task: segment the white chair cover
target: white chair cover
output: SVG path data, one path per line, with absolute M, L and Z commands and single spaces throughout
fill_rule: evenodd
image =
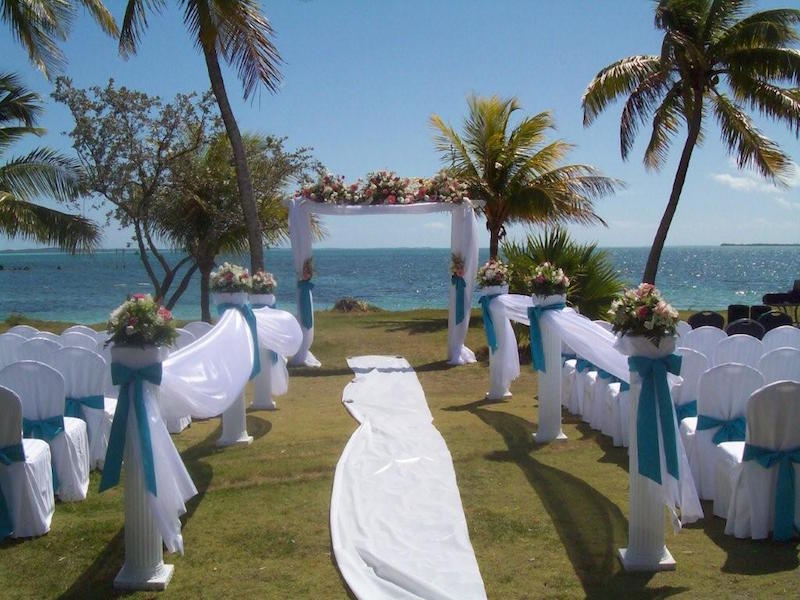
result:
M 727 363 L 735 363 L 744 364 L 756 368 L 763 353 L 763 345 L 761 340 L 746 334 L 734 334 L 720 341 L 715 348 L 713 359 L 714 366 Z
M 94 336 L 78 331 L 64 332 L 60 337 L 59 343 L 64 347 L 76 347 L 85 349 L 96 353 L 98 344 Z
M 680 342 L 682 346 L 696 350 L 703 354 L 712 362 L 716 345 L 722 340 L 727 338 L 727 334 L 722 330 L 718 328 L 710 326 L 703 326 L 688 332 L 682 337 Z
M 60 336 L 54 333 L 47 331 L 39 331 L 34 338 L 28 338 L 30 339 L 41 338 L 53 341 L 61 344 Z
M 11 333 L 0 334 L 0 368 L 19 360 L 17 354 L 17 350 L 20 345 L 28 339 L 20 335 Z
M 614 446 L 627 448 L 629 444 L 630 431 L 629 427 L 630 405 L 629 390 L 623 390 L 620 382 L 609 384 L 608 393 L 608 400 L 611 406 L 610 429 L 610 433 Z
M 760 360 L 758 365 L 758 369 L 764 377 L 766 385 L 780 380 L 791 380 L 800 382 L 800 350 L 788 347 L 773 350 L 763 355 Z
M 21 399 L 24 419 L 40 420 L 64 414 L 65 385 L 63 377 L 54 369 L 43 363 L 24 360 L 5 367 L 0 373 L 0 384 L 14 391 Z M 64 417 L 64 431 L 49 442 L 51 456 L 59 482 L 59 486 L 56 493 L 62 501 L 79 501 L 85 499 L 89 482 L 89 448 L 86 424 L 80 419 Z
M 747 417 L 748 423 L 747 442 L 753 445 L 776 450 L 789 450 L 800 447 L 800 382 L 781 381 L 766 386 L 755 392 L 747 404 Z M 731 478 L 733 485 L 725 529 L 725 533 L 741 538 L 765 539 L 774 524 L 774 500 L 778 471 L 777 466 L 766 470 L 753 460 L 741 463 L 740 459 Z M 794 521 L 796 528 L 800 521 L 800 466 L 794 464 L 795 511 Z
M 682 346 L 682 339 L 688 332 L 692 330 L 691 326 L 688 322 L 681 320 L 676 325 L 676 332 L 678 337 L 677 344 L 678 346 Z
M 62 348 L 61 344 L 55 341 L 45 338 L 37 336 L 29 339 L 19 345 L 16 351 L 18 360 L 29 360 L 36 361 L 48 364 L 55 352 Z M 23 406 L 26 398 L 22 398 Z
M 193 321 L 184 325 L 182 328 L 190 332 L 194 335 L 197 340 L 207 333 L 213 328 L 213 325 L 204 321 Z
M 27 537 L 43 535 L 49 531 L 55 507 L 49 446 L 45 441 L 34 439 L 22 439 L 21 433 L 22 421 L 22 407 L 19 397 L 11 389 L 0 387 L 0 448 L 22 443 L 26 461 L 7 465 L 0 463 L 0 486 L 10 514 L 14 537 Z
M 39 332 L 36 328 L 26 325 L 18 325 L 10 328 L 6 333 L 12 333 L 23 337 L 29 339 L 36 336 Z
M 784 325 L 766 332 L 762 340 L 764 347 L 764 352 L 766 353 L 781 347 L 791 347 L 800 350 L 800 329 L 791 325 Z
M 679 406 L 697 400 L 699 382 L 702 375 L 710 366 L 709 362 L 706 356 L 695 350 L 680 347 L 676 349 L 676 354 L 682 357 L 681 374 L 682 382 L 673 388 L 673 399 L 676 405 Z
M 169 433 L 174 434 L 179 433 L 188 427 L 191 423 L 191 418 L 188 414 L 180 417 L 172 417 L 164 420 Z M 178 336 L 172 347 L 172 352 L 176 351 L 187 346 L 198 338 L 191 332 L 182 328 L 177 329 Z
M 62 334 L 73 332 L 79 332 L 94 338 L 98 332 L 95 330 L 85 325 L 74 325 L 65 329 Z
M 698 388 L 698 415 L 704 415 L 726 421 L 745 416 L 746 403 L 752 392 L 763 386 L 764 380 L 762 375 L 751 367 L 740 364 L 724 364 L 712 368 L 701 375 Z M 712 440 L 718 429 L 696 430 L 697 419 L 684 419 L 681 423 L 681 433 L 683 438 L 693 435 L 693 439 L 686 446 L 691 470 L 700 498 L 712 500 L 715 498 L 716 478 L 716 464 L 721 458 L 722 452 Z
M 183 328 L 178 328 L 176 331 L 178 335 L 177 339 L 173 345 L 173 349 L 177 350 L 187 346 L 198 338 L 193 333 Z
M 61 373 L 64 379 L 66 396 L 77 398 L 97 395 L 104 396 L 106 374 L 109 368 L 102 356 L 87 349 L 76 347 L 65 347 L 55 353 L 53 357 L 52 366 Z M 116 406 L 116 400 L 105 398 L 103 410 L 84 406 L 82 410 L 88 431 L 90 466 L 102 470 Z

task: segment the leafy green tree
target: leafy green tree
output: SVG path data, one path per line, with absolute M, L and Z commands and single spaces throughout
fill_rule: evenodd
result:
M 83 6 L 106 33 L 112 36 L 118 35 L 117 26 L 112 16 L 100 0 L 16 0 L 0 0 L 0 19 L 8 25 L 14 37 L 28 53 L 29 60 L 50 79 L 57 72 L 62 70 L 65 62 L 63 54 L 58 47 L 58 42 L 67 40 L 71 24 L 75 16 L 77 3 Z
M 13 143 L 28 135 L 41 135 L 45 131 L 35 126 L 41 110 L 40 97 L 24 88 L 18 76 L 4 72 L 0 77 L 0 232 L 10 237 L 21 237 L 45 244 L 56 244 L 61 248 L 73 252 L 79 249 L 91 250 L 100 240 L 100 232 L 94 222 L 81 216 L 68 214 L 36 204 L 34 200 L 40 197 L 49 197 L 61 202 L 72 202 L 81 196 L 80 178 L 81 168 L 76 161 L 47 148 L 36 148 L 24 155 L 5 160 L 4 155 Z
M 529 276 L 534 266 L 543 262 L 549 262 L 563 269 L 570 279 L 570 286 L 567 293 L 568 302 L 579 309 L 581 313 L 590 318 L 594 319 L 607 317 L 606 313 L 612 301 L 624 288 L 624 282 L 619 278 L 607 252 L 597 249 L 597 244 L 579 244 L 572 240 L 564 228 L 557 227 L 546 230 L 537 236 L 529 235 L 524 243 L 503 243 L 502 251 L 510 267 L 511 274 L 509 283 L 511 292 L 529 294 L 525 280 Z
M 658 0 L 655 11 L 655 26 L 664 32 L 660 54 L 630 56 L 603 68 L 590 83 L 583 95 L 584 125 L 588 126 L 613 101 L 627 96 L 621 118 L 620 136 L 622 157 L 627 160 L 640 126 L 652 120 L 652 133 L 644 155 L 645 168 L 658 169 L 664 165 L 672 139 L 685 127 L 686 137 L 668 203 L 654 239 L 643 276 L 643 282 L 654 283 L 662 250 L 683 188 L 693 150 L 703 140 L 705 120 L 712 114 L 720 127 L 723 142 L 740 167 L 751 167 L 778 184 L 791 167 L 791 162 L 776 144 L 761 133 L 746 112 L 746 106 L 764 116 L 786 124 L 797 136 L 800 131 L 800 53 L 792 47 L 800 38 L 795 27 L 800 20 L 800 9 L 774 9 L 744 16 L 751 3 L 746 0 Z M 794 88 L 780 87 L 786 82 Z
M 561 140 L 547 141 L 546 132 L 554 127 L 551 112 L 542 112 L 531 117 L 525 117 L 512 129 L 510 123 L 512 115 L 520 109 L 516 99 L 486 98 L 472 96 L 468 98 L 469 114 L 465 121 L 463 138 L 437 115 L 431 116 L 431 124 L 436 129 L 435 143 L 444 160 L 451 164 L 454 175 L 466 182 L 472 198 L 481 200 L 485 203 L 482 209 L 490 236 L 490 257 L 497 257 L 499 242 L 505 236 L 505 223 L 558 223 L 568 221 L 583 223 L 604 223 L 594 210 L 593 200 L 613 191 L 620 183 L 604 176 L 593 167 L 581 164 L 565 165 L 561 164 L 573 146 Z
M 162 195 L 154 210 L 159 236 L 188 253 L 201 275 L 201 302 L 202 318 L 209 322 L 211 318 L 209 303 L 209 280 L 217 255 L 223 253 L 240 254 L 247 249 L 247 230 L 238 197 L 232 151 L 226 137 L 220 133 L 213 137 L 201 148 L 194 152 L 185 154 L 171 170 L 170 184 L 162 190 Z M 281 202 L 286 196 L 289 184 L 306 181 L 311 174 L 320 168 L 306 147 L 289 152 L 284 146 L 286 139 L 270 136 L 244 135 L 247 159 L 254 179 L 254 191 L 264 242 L 269 245 L 285 240 L 288 236 L 288 214 Z
M 280 58 L 270 38 L 274 34 L 271 25 L 261 12 L 258 0 L 180 0 L 186 26 L 205 59 L 212 90 L 217 102 L 233 152 L 239 198 L 247 227 L 252 271 L 260 270 L 264 267 L 262 239 L 252 181 L 246 158 L 246 150 L 227 95 L 219 61 L 220 56 L 228 63 L 234 65 L 242 82 L 245 100 L 262 84 L 274 93 L 280 80 L 278 69 Z M 166 4 L 165 0 L 128 0 L 121 28 L 120 49 L 125 55 L 135 53 L 147 23 L 146 13 L 147 9 L 159 11 Z

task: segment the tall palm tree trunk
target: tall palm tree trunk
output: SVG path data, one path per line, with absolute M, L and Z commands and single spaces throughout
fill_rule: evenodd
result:
M 222 119 L 232 148 L 240 200 L 247 229 L 250 252 L 250 260 L 251 272 L 263 270 L 264 265 L 261 229 L 254 198 L 253 188 L 250 178 L 243 141 L 228 99 L 216 51 L 212 45 L 210 48 L 203 45 L 203 51 L 213 92 L 217 101 Z
M 201 319 L 206 322 L 211 323 L 210 302 L 210 274 L 213 269 L 213 261 L 212 263 L 199 265 L 199 269 L 201 274 L 200 281 L 201 305 Z
M 678 204 L 685 181 L 692 153 L 695 146 L 701 129 L 702 111 L 701 107 L 697 106 L 690 122 L 686 141 L 680 159 L 669 200 L 655 236 L 647 261 L 643 277 L 643 283 L 655 284 L 655 280 L 661 256 L 668 232 Z

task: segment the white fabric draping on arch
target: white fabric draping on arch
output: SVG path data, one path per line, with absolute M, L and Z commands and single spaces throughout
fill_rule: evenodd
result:
M 450 453 L 441 435 L 436 429 L 419 380 L 407 361 L 403 357 L 363 356 L 348 359 L 348 364 L 356 373 L 355 379 L 345 388 L 342 399 L 346 409 L 361 423 L 348 442 L 337 464 L 332 492 L 330 520 L 332 545 L 337 564 L 348 586 L 358 599 L 420 599 L 455 600 L 486 599 L 486 593 L 469 537 Z
M 452 364 L 463 364 L 475 362 L 474 353 L 464 345 L 469 323 L 469 317 L 478 264 L 478 225 L 472 202 L 454 203 L 433 202 L 402 205 L 337 205 L 310 201 L 302 199 L 294 199 L 288 202 L 290 235 L 293 252 L 293 263 L 297 280 L 301 280 L 304 262 L 312 256 L 311 214 L 350 216 L 385 215 L 414 215 L 451 212 L 451 252 L 459 254 L 464 258 L 464 279 L 466 283 L 464 306 L 464 320 L 458 325 L 455 321 L 455 304 L 456 296 L 454 287 L 450 286 L 448 329 L 448 362 Z M 310 329 L 303 328 L 303 344 L 291 361 L 292 365 L 321 366 L 310 350 L 314 336 L 313 323 Z M 298 315 L 300 311 L 300 300 L 298 292 Z M 449 278 L 449 273 L 442 276 Z
M 618 350 L 619 338 L 612 333 L 570 308 L 561 310 L 549 310 L 542 313 L 541 320 L 546 319 L 558 329 L 562 341 L 581 357 L 625 382 L 630 383 L 630 373 L 626 355 Z M 661 488 L 664 502 L 673 514 L 673 523 L 677 528 L 680 524 L 675 515 L 674 507 L 681 507 L 681 522 L 690 523 L 702 517 L 702 511 L 692 477 L 685 449 L 675 420 L 674 424 L 678 446 L 680 482 L 669 476 L 662 464 L 662 472 L 667 475 Z M 534 306 L 530 296 L 509 294 L 498 296 L 491 305 L 499 305 L 491 314 L 514 321 L 529 325 L 528 308 Z M 514 373 L 514 364 L 519 365 L 519 356 L 515 336 L 504 336 L 502 342 L 498 337 L 498 350 L 495 354 L 496 362 L 504 364 L 503 373 Z M 659 434 L 660 456 L 663 464 L 664 459 L 663 442 Z M 510 385 L 510 380 L 500 384 Z M 495 321 L 496 330 L 500 323 Z M 676 380 L 670 375 L 670 382 Z
M 254 348 L 252 337 L 246 321 L 238 310 L 227 310 L 216 325 L 204 336 L 163 360 L 161 385 L 157 387 L 146 384 L 145 400 L 150 423 L 151 439 L 155 460 L 157 496 L 148 495 L 148 499 L 166 547 L 170 552 L 183 552 L 180 517 L 185 511 L 185 502 L 198 493 L 164 424 L 164 419 L 188 414 L 196 418 L 207 418 L 219 415 L 235 400 L 247 383 L 253 366 Z M 291 313 L 267 308 L 255 310 L 260 346 L 284 356 L 290 356 L 296 352 L 300 344 L 302 334 L 296 321 Z M 142 468 L 135 419 L 129 418 L 127 443 L 134 444 L 134 455 L 139 464 L 136 468 Z

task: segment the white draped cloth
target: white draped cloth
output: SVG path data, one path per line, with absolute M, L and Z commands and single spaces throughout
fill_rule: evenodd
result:
M 311 214 L 351 216 L 382 215 L 414 215 L 447 212 L 451 212 L 451 252 L 464 258 L 464 278 L 466 285 L 464 296 L 464 318 L 461 323 L 456 323 L 456 294 L 454 285 L 450 287 L 448 329 L 448 363 L 453 364 L 463 364 L 475 362 L 474 353 L 464 345 L 469 323 L 472 294 L 475 284 L 478 265 L 478 226 L 473 204 L 468 200 L 461 203 L 430 202 L 424 203 L 384 205 L 338 205 L 316 202 L 303 199 L 294 199 L 288 202 L 290 235 L 293 253 L 293 264 L 298 282 L 303 277 L 303 265 L 312 255 Z M 321 365 L 310 351 L 314 336 L 314 324 L 309 328 L 303 327 L 303 342 L 298 352 L 291 360 L 291 364 L 316 367 Z M 298 292 L 297 302 L 298 316 L 300 313 L 300 296 Z
M 442 437 L 436 429 L 419 380 L 407 361 L 401 357 L 363 356 L 347 360 L 357 377 L 343 391 L 343 403 L 360 424 L 349 440 L 337 464 L 331 500 L 331 538 L 337 564 L 348 586 L 356 597 L 363 600 L 396 599 L 479 600 L 487 597 L 470 541 L 450 454 Z

